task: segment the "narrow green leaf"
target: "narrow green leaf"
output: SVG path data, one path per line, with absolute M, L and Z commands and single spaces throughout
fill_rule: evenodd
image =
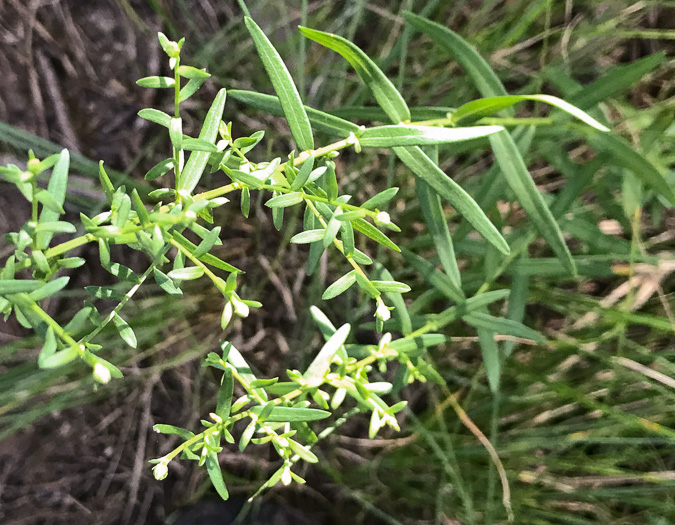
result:
M 66 192 L 68 181 L 68 174 L 70 159 L 68 150 L 63 149 L 60 154 L 58 160 L 55 165 L 48 183 L 47 191 L 58 206 L 62 209 L 65 202 Z M 39 223 L 44 223 L 57 221 L 60 213 L 45 207 L 41 212 L 39 219 Z M 52 233 L 41 233 L 36 236 L 36 249 L 43 250 L 48 247 L 52 237 Z
M 241 211 L 245 218 L 249 218 L 250 206 L 250 191 L 248 187 L 243 187 L 241 191 L 242 191 L 241 196 Z
M 480 92 L 485 97 L 503 96 L 508 95 L 502 84 L 489 65 L 472 45 L 451 30 L 439 24 L 409 12 L 404 12 L 403 15 L 408 23 L 431 38 L 435 43 L 446 50 L 460 65 L 467 73 Z
M 323 410 L 307 408 L 275 406 L 266 420 L 268 422 L 293 422 L 312 421 L 324 419 L 330 416 L 331 413 Z M 256 414 L 260 413 L 264 407 L 259 405 L 252 407 L 251 411 Z
M 345 138 L 349 137 L 350 133 L 358 133 L 361 128 L 355 124 L 336 116 L 305 106 L 304 107 L 305 111 L 310 122 L 315 129 L 338 137 Z M 231 90 L 229 93 L 231 97 L 255 108 L 277 116 L 284 116 L 284 112 L 278 98 L 274 96 L 249 91 L 237 90 Z
M 316 242 L 322 240 L 325 234 L 325 229 L 315 229 L 311 230 L 308 230 L 297 234 L 292 237 L 290 243 L 303 244 Z
M 68 258 L 60 259 L 57 262 L 58 266 L 62 268 L 66 268 L 70 269 L 77 268 L 82 266 L 86 263 L 85 259 L 78 257 L 72 257 Z
M 491 142 L 495 157 L 506 180 L 522 206 L 542 236 L 546 240 L 558 257 L 565 269 L 572 275 L 576 275 L 576 268 L 570 252 L 565 242 L 559 227 L 532 179 L 513 139 L 507 132 L 501 132 L 490 137 Z
M 155 432 L 167 435 L 176 435 L 180 437 L 185 440 L 191 439 L 194 435 L 194 433 L 186 429 L 166 424 L 157 424 L 152 427 Z
M 102 160 L 99 163 L 99 180 L 108 201 L 110 203 L 112 202 L 115 191 L 115 189 L 107 173 L 104 168 L 104 164 Z
M 12 280 L 0 280 L 0 295 L 6 295 L 22 293 L 28 293 L 33 292 L 44 286 L 44 283 L 40 281 L 32 280 L 10 279 Z
M 192 280 L 197 279 L 203 276 L 205 272 L 203 267 L 198 266 L 192 266 L 183 268 L 171 270 L 168 274 L 169 279 L 182 280 Z
M 503 126 L 480 126 L 457 128 L 447 128 L 431 126 L 403 125 L 394 125 L 392 126 L 382 126 L 367 128 L 358 136 L 359 143 L 363 147 L 425 146 L 430 145 L 459 142 L 484 137 L 503 130 Z
M 372 284 L 370 280 L 359 273 L 356 273 L 355 276 L 358 286 L 372 298 L 376 298 L 381 295 L 380 291 Z
M 216 410 L 216 414 L 221 417 L 224 421 L 228 419 L 230 413 L 233 395 L 234 381 L 231 369 L 225 368 L 221 382 L 221 385 L 218 394 Z
M 160 287 L 169 295 L 182 296 L 183 294 L 182 290 L 174 284 L 172 280 L 165 274 L 156 268 L 153 268 L 153 272 L 155 280 Z
M 47 190 L 38 189 L 33 193 L 33 198 L 42 204 L 45 208 L 58 215 L 61 215 L 65 213 L 63 206 L 57 202 L 57 201 Z
M 225 500 L 229 499 L 229 494 L 225 483 L 223 477 L 220 465 L 218 459 L 217 453 L 212 452 L 208 454 L 205 462 L 205 466 L 212 484 L 222 499 Z
M 533 340 L 538 343 L 546 343 L 546 338 L 536 331 L 516 321 L 494 316 L 481 312 L 471 312 L 463 317 L 463 320 L 472 326 L 490 331 L 496 333 Z
M 479 343 L 488 381 L 490 389 L 493 393 L 499 392 L 500 388 L 501 368 L 501 363 L 498 346 L 494 338 L 494 332 L 487 328 L 483 328 L 478 330 Z
M 373 225 L 363 219 L 357 219 L 351 222 L 354 229 L 360 232 L 384 246 L 397 252 L 401 251 L 399 247 L 389 239 L 389 238 Z
M 136 81 L 137 85 L 146 88 L 170 88 L 175 86 L 175 79 L 170 77 L 151 76 L 142 78 Z
M 644 76 L 662 64 L 666 57 L 665 52 L 659 52 L 630 62 L 624 65 L 613 65 L 606 75 L 578 90 L 569 97 L 571 103 L 582 109 L 589 109 L 599 103 L 622 93 L 632 86 Z
M 311 157 L 306 160 L 300 168 L 297 175 L 291 184 L 291 190 L 296 191 L 300 190 L 307 182 L 313 169 L 314 163 L 314 159 L 315 158 Z
M 174 149 L 178 150 L 182 149 L 182 141 L 183 137 L 182 128 L 182 119 L 179 117 L 171 118 L 169 125 L 169 133 L 171 142 Z
M 55 334 L 53 328 L 49 327 L 45 335 L 45 341 L 42 349 L 38 357 L 38 368 L 44 368 L 44 363 L 47 359 L 55 354 L 57 349 L 57 343 Z
M 349 41 L 336 35 L 315 30 L 304 27 L 299 27 L 300 32 L 306 37 L 342 55 L 351 65 L 372 92 L 378 103 L 394 123 L 410 120 L 411 116 L 407 104 L 393 84 L 367 55 L 355 45 Z
M 310 150 L 314 148 L 314 142 L 310 123 L 296 87 L 289 72 L 280 56 L 267 37 L 254 21 L 247 16 L 245 22 L 247 28 L 253 39 L 256 48 L 278 97 L 293 136 L 300 150 Z
M 241 378 L 249 384 L 257 379 L 255 375 L 252 371 L 249 365 L 238 349 L 228 342 L 224 342 L 220 345 L 224 348 L 224 353 L 227 352 L 227 361 L 234 367 Z M 266 403 L 268 400 L 267 395 L 263 389 L 254 389 Z M 261 409 L 263 407 L 257 407 Z
M 398 193 L 399 189 L 398 187 L 391 187 L 377 194 L 362 204 L 361 207 L 370 210 L 374 210 L 380 207 L 385 204 L 390 200 Z
M 472 197 L 450 178 L 418 147 L 393 149 L 399 157 L 412 171 L 419 178 L 433 188 L 440 197 L 446 199 L 462 216 L 466 218 L 483 237 L 505 255 L 509 253 L 510 249 L 507 243 Z
M 76 227 L 72 224 L 68 222 L 60 221 L 51 222 L 41 223 L 36 226 L 35 231 L 37 234 L 42 232 L 47 233 L 74 233 L 77 231 Z
M 455 111 L 452 115 L 451 119 L 454 124 L 467 118 L 476 119 L 491 115 L 515 104 L 519 102 L 528 100 L 546 103 L 564 111 L 578 119 L 591 127 L 603 132 L 610 131 L 608 128 L 577 107 L 556 97 L 547 95 L 510 95 L 506 96 L 492 97 L 479 99 L 466 103 Z
M 137 339 L 135 333 L 123 318 L 119 314 L 115 313 L 113 318 L 113 322 L 119 333 L 122 339 L 132 348 L 137 348 Z
M 418 256 L 409 250 L 403 249 L 402 254 L 408 263 L 414 268 L 437 290 L 442 293 L 447 297 L 456 302 L 461 303 L 464 299 L 464 293 L 448 275 L 437 270 L 431 262 Z
M 282 194 L 272 198 L 265 203 L 265 205 L 271 208 L 282 208 L 292 206 L 299 203 L 303 201 L 303 193 L 299 192 L 289 192 L 291 193 Z
M 294 453 L 298 455 L 302 459 L 310 463 L 316 463 L 319 461 L 316 455 L 308 448 L 292 440 L 289 440 L 289 444 Z
M 336 297 L 351 287 L 355 283 L 356 279 L 356 271 L 352 270 L 346 274 L 341 277 L 326 289 L 322 296 L 322 300 L 328 300 Z
M 243 271 L 237 268 L 209 253 L 207 253 L 199 257 L 199 260 L 209 265 L 226 271 L 232 273 L 243 273 Z M 180 234 L 176 232 L 172 232 L 173 239 L 184 248 L 193 253 L 197 248 L 197 246 Z
M 51 296 L 55 294 L 65 287 L 69 281 L 70 278 L 66 276 L 52 280 L 37 290 L 29 293 L 29 297 L 36 302 Z
M 410 291 L 412 289 L 407 284 L 391 280 L 386 281 L 382 281 L 372 280 L 371 283 L 376 289 L 382 292 L 386 292 L 405 293 Z
M 41 368 L 46 369 L 57 368 L 63 366 L 77 358 L 79 354 L 77 348 L 69 347 L 68 348 L 50 355 L 44 358 L 43 359 L 40 365 Z
M 203 173 L 209 158 L 209 152 L 203 151 L 194 151 L 189 157 L 181 174 L 177 190 L 191 193 L 197 185 Z M 199 139 L 210 143 L 214 143 L 217 137 L 218 129 L 221 122 L 227 95 L 226 89 L 221 89 L 217 94 L 206 116 L 203 126 L 199 135 Z
M 452 282 L 455 289 L 461 292 L 462 288 L 460 274 L 452 241 L 439 196 L 431 188 L 424 180 L 417 179 L 415 184 L 417 196 L 430 234 L 433 240 L 440 261 L 445 272 Z M 431 151 L 425 152 L 434 163 L 438 165 L 438 148 L 434 147 Z
M 314 386 L 318 386 L 323 383 L 325 375 L 329 370 L 332 361 L 338 351 L 344 344 L 350 332 L 351 328 L 349 324 L 344 324 L 335 332 L 323 346 L 304 374 L 303 377 Z
M 170 126 L 171 120 L 171 116 L 161 111 L 151 108 L 146 108 L 148 109 L 143 109 L 138 112 L 139 116 L 144 119 L 158 124 L 167 128 L 167 130 Z
M 177 69 L 178 74 L 182 77 L 189 79 L 208 79 L 211 75 L 203 69 L 199 69 L 191 66 L 184 65 L 180 65 Z
M 355 247 L 353 227 L 351 222 L 347 221 L 341 223 L 340 227 L 341 233 L 341 238 L 343 245 L 343 252 L 346 257 L 352 257 L 355 252 Z
M 184 87 L 182 87 L 179 93 L 179 103 L 182 103 L 190 97 L 200 88 L 204 81 L 204 79 L 200 78 L 191 78 L 188 82 Z
M 222 227 L 218 226 L 209 231 L 208 233 L 203 239 L 201 243 L 198 246 L 193 255 L 198 258 L 204 255 L 211 250 L 212 247 L 220 241 L 219 235 Z
M 218 152 L 218 148 L 213 144 L 209 142 L 204 140 L 183 135 L 181 144 L 183 149 L 189 151 L 198 151 L 203 152 L 214 153 Z
M 609 154 L 608 161 L 617 166 L 628 169 L 637 177 L 657 193 L 663 196 L 673 205 L 675 205 L 675 192 L 664 176 L 654 165 L 648 158 L 638 152 L 624 139 L 618 136 L 611 134 L 594 134 L 587 137 L 592 146 L 599 150 Z

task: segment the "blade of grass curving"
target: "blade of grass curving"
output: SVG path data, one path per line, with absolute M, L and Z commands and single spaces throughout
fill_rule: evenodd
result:
M 562 110 L 590 126 L 600 131 L 607 132 L 608 128 L 577 107 L 559 98 L 548 95 L 506 95 L 508 96 L 491 97 L 474 100 L 467 103 L 458 108 L 451 116 L 451 121 L 456 124 L 462 120 L 469 118 L 476 119 L 494 114 L 519 102 L 528 100 L 542 102 Z
M 299 27 L 300 32 L 306 37 L 342 55 L 353 67 L 372 92 L 378 103 L 394 123 L 410 120 L 411 116 L 407 104 L 393 84 L 365 53 L 350 41 L 336 35 L 303 27 Z
M 280 56 L 267 37 L 255 22 L 250 17 L 245 17 L 245 24 L 254 41 L 255 46 L 276 92 L 293 136 L 300 150 L 310 150 L 315 147 L 309 120 L 296 87 L 289 72 Z
M 303 107 L 311 124 L 317 130 L 336 136 L 344 138 L 349 137 L 350 133 L 359 133 L 362 129 L 355 124 L 346 120 L 328 113 L 305 106 Z M 240 90 L 230 90 L 229 96 L 252 107 L 277 116 L 284 116 L 284 112 L 278 97 L 274 96 L 250 91 Z
M 522 157 L 512 137 L 507 132 L 501 132 L 490 137 L 490 141 L 498 163 L 509 185 L 535 226 L 557 255 L 565 269 L 572 275 L 576 275 L 576 268 L 570 252 L 564 240 L 562 233 L 551 212 L 544 201 L 529 173 Z
M 404 12 L 403 15 L 407 21 L 417 29 L 427 35 L 437 44 L 446 50 L 465 70 L 481 94 L 485 97 L 506 96 L 507 92 L 502 84 L 489 65 L 473 46 L 451 30 L 439 24 L 409 12 Z
M 448 201 L 463 216 L 467 219 L 486 240 L 493 245 L 502 253 L 506 255 L 510 252 L 509 246 L 496 228 L 490 221 L 482 210 L 469 194 L 450 178 L 418 147 L 401 148 L 397 147 L 393 149 L 397 155 L 412 171 L 418 177 L 434 189 L 440 196 Z M 491 136 L 499 136 L 507 132 L 500 132 Z
M 607 74 L 595 81 L 570 94 L 570 102 L 581 109 L 589 109 L 608 98 L 618 95 L 625 91 L 635 83 L 662 64 L 666 58 L 664 52 L 660 52 L 647 56 L 625 65 L 614 65 Z
M 461 278 L 447 221 L 445 218 L 440 198 L 437 193 L 433 192 L 430 186 L 422 180 L 417 179 L 415 185 L 418 198 L 430 234 L 433 240 L 441 264 L 446 274 L 453 284 L 456 290 L 462 295 Z M 424 150 L 425 154 L 436 164 L 438 163 L 438 147 L 429 147 Z
M 203 151 L 194 151 L 190 156 L 181 174 L 179 184 L 177 189 L 184 192 L 191 193 L 197 185 L 203 173 L 209 158 L 210 153 Z M 212 144 L 215 142 L 222 117 L 227 94 L 226 89 L 221 89 L 217 94 L 206 116 L 199 138 Z

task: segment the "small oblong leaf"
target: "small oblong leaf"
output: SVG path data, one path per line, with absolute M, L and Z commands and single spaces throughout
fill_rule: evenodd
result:
M 293 422 L 312 421 L 324 419 L 330 416 L 330 412 L 317 409 L 294 407 L 285 407 L 275 406 L 265 421 L 270 422 Z M 260 413 L 264 407 L 259 405 L 251 408 L 251 411 L 256 414 Z
M 290 241 L 291 243 L 302 244 L 311 243 L 319 241 L 323 239 L 325 233 L 325 229 L 312 229 L 314 230 L 309 230 L 299 233 L 292 237 Z
M 299 203 L 303 201 L 303 193 L 299 192 L 289 192 L 291 193 L 282 194 L 272 198 L 265 203 L 265 205 L 271 208 L 282 208 L 292 206 Z
M 177 189 L 191 193 L 197 185 L 203 173 L 209 158 L 209 152 L 203 151 L 194 151 L 188 159 L 183 169 Z M 221 122 L 227 95 L 227 89 L 221 89 L 217 94 L 205 118 L 204 123 L 198 138 L 203 141 L 214 143 L 217 137 L 218 129 Z
M 170 77 L 152 76 L 142 78 L 136 81 L 137 85 L 146 88 L 170 88 L 175 86 L 175 79 Z
M 167 274 L 170 279 L 181 280 L 192 280 L 197 279 L 203 276 L 205 272 L 204 268 L 199 266 L 192 266 L 190 267 L 180 268 L 172 270 Z
M 323 294 L 322 297 L 323 300 L 328 300 L 336 297 L 351 287 L 355 283 L 356 279 L 356 271 L 352 270 L 346 274 L 341 277 L 326 289 Z

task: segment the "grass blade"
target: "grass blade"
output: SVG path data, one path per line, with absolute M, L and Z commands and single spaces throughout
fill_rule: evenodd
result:
M 460 65 L 467 73 L 481 94 L 485 97 L 506 96 L 507 92 L 502 84 L 489 65 L 473 46 L 451 30 L 439 24 L 409 12 L 404 12 L 403 16 L 411 25 L 428 36 L 437 44 L 446 50 Z
M 562 233 L 553 216 L 536 187 L 528 171 L 524 161 L 512 137 L 507 132 L 491 135 L 490 140 L 497 161 L 507 182 L 513 191 L 516 197 L 542 236 L 555 252 L 563 266 L 571 275 L 576 275 L 576 268 L 570 252 L 563 238 Z
M 256 23 L 250 17 L 245 17 L 245 23 L 253 39 L 256 48 L 276 92 L 293 136 L 299 148 L 303 150 L 310 150 L 314 148 L 314 143 L 310 123 L 296 87 L 289 72 L 280 56 L 269 40 Z
M 394 148 L 395 153 L 413 172 L 416 176 L 433 188 L 440 196 L 448 201 L 463 216 L 470 222 L 483 237 L 502 253 L 506 255 L 510 252 L 509 246 L 497 229 L 490 221 L 482 210 L 470 195 L 451 179 L 418 147 L 409 148 Z M 492 135 L 492 137 L 501 136 L 502 133 Z
M 355 45 L 349 41 L 336 35 L 303 27 L 299 27 L 300 32 L 306 37 L 342 55 L 353 67 L 372 92 L 378 103 L 394 123 L 410 120 L 411 116 L 407 104 L 393 84 L 367 55 Z

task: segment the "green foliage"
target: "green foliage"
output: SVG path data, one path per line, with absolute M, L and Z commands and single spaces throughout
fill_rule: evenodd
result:
M 104 385 L 122 373 L 96 353 L 102 349 L 92 341 L 111 323 L 125 344 L 135 349 L 139 338 L 120 312 L 150 276 L 167 295 L 182 296 L 184 281 L 208 280 L 222 297 L 221 329 L 225 330 L 234 316 L 246 318 L 260 303 L 239 296 L 236 276 L 244 272 L 211 253 L 226 225 L 214 225 L 213 210 L 229 203 L 226 197 L 240 190 L 242 214 L 248 218 L 252 196 L 260 194 L 280 230 L 286 208 L 303 207 L 303 229 L 290 237 L 290 243 L 309 244 L 307 273 L 312 274 L 326 249 L 344 259 L 339 278 L 322 292 L 325 302 L 353 291 L 374 314 L 379 341 L 369 346 L 349 342 L 355 327 L 344 323 L 338 330 L 316 305 L 311 310 L 325 343 L 304 371 L 288 370 L 283 380 L 258 378 L 243 355 L 230 342 L 222 341 L 220 354 L 209 353 L 204 364 L 223 373 L 216 406 L 198 432 L 160 423 L 153 428 L 159 433 L 178 436 L 183 442 L 153 463 L 154 477 L 164 479 L 174 458 L 193 460 L 205 468 L 216 491 L 225 499 L 229 494 L 217 456 L 223 447 L 236 445 L 241 450 L 271 443 L 282 465 L 260 489 L 304 481 L 292 470 L 298 461 L 320 462 L 312 447 L 352 416 L 369 413 L 369 438 L 373 438 L 386 426 L 399 430 L 397 415 L 406 403 L 391 403 L 388 395 L 415 381 L 446 384 L 429 357 L 428 349 L 448 342 L 445 327 L 460 320 L 477 330 L 489 386 L 496 397 L 501 390 L 502 368 L 518 339 L 546 346 L 548 339 L 523 323 L 531 275 L 556 273 L 570 279 L 589 270 L 586 256 L 572 254 L 562 233 L 561 220 L 582 188 L 571 186 L 553 200 L 538 190 L 523 158 L 532 137 L 510 125 L 524 123 L 511 118 L 510 107 L 527 100 L 557 107 L 554 119 L 560 130 L 577 132 L 615 163 L 635 172 L 637 183 L 643 182 L 665 199 L 673 199 L 672 189 L 658 169 L 586 111 L 595 101 L 591 95 L 575 93 L 581 108 L 551 95 L 510 95 L 485 60 L 461 36 L 420 16 L 404 13 L 410 27 L 423 32 L 460 64 L 482 96 L 455 109 L 409 108 L 401 92 L 372 59 L 348 39 L 301 26 L 302 35 L 342 55 L 353 68 L 379 104 L 374 120 L 390 120 L 393 124 L 363 126 L 327 112 L 305 106 L 285 64 L 269 39 L 248 15 L 244 21 L 277 96 L 238 90 L 218 90 L 197 138 L 184 135 L 180 107 L 211 76 L 205 71 L 180 63 L 183 41 L 173 42 L 160 32 L 158 41 L 168 57 L 173 77 L 150 76 L 137 81 L 142 88 L 174 90 L 174 115 L 146 108 L 138 116 L 168 129 L 172 152 L 144 175 L 148 182 L 173 175 L 173 183 L 147 197 L 135 189 L 114 186 L 101 162 L 98 176 L 109 207 L 92 217 L 80 215 L 85 234 L 55 245 L 53 234 L 74 234 L 75 225 L 62 220 L 70 158 L 67 150 L 42 160 L 30 157 L 27 171 L 14 166 L 0 168 L 0 177 L 15 185 L 33 209 L 30 221 L 7 237 L 14 249 L 0 275 L 0 312 L 33 329 L 45 341 L 37 363 L 43 369 L 57 368 L 79 359 L 91 368 L 93 380 Z M 399 189 L 390 186 L 364 202 L 341 192 L 335 159 L 345 148 L 361 154 L 363 148 L 387 148 L 413 173 L 419 206 L 438 260 L 429 261 L 414 253 L 414 243 L 402 250 L 396 234 L 401 231 L 386 208 Z M 101 265 L 121 282 L 114 287 L 87 286 L 92 297 L 118 303 L 106 314 L 89 302 L 63 327 L 39 303 L 67 287 L 68 277 L 58 277 L 59 270 L 84 264 L 79 258 L 63 258 L 70 250 L 88 243 L 98 244 Z M 268 113 L 284 116 L 299 150 L 263 162 L 253 162 L 246 155 L 263 140 L 263 131 L 235 139 L 223 117 L 228 96 Z M 441 169 L 440 153 L 484 151 L 489 144 L 497 162 L 483 190 L 473 195 Z M 414 288 L 383 266 L 387 257 L 378 252 L 377 263 L 359 249 L 370 240 L 393 253 L 399 252 L 426 283 L 407 305 L 402 297 Z M 529 226 L 515 236 L 506 229 L 493 204 L 503 195 L 518 202 L 529 218 Z M 147 267 L 140 275 L 112 260 L 110 244 L 125 245 L 146 255 Z M 457 242 L 486 260 L 484 269 L 460 272 Z M 230 184 L 195 193 L 207 169 L 227 175 Z M 527 257 L 528 249 L 537 238 L 536 229 L 558 259 Z M 443 202 L 448 202 L 467 225 L 452 237 Z M 314 131 L 340 140 L 315 147 Z M 495 282 L 504 273 L 514 277 L 509 291 Z M 656 59 L 626 73 L 633 77 L 656 65 Z M 394 382 L 378 380 L 390 368 L 397 370 Z M 14 278 L 21 269 L 32 272 L 33 279 Z M 505 317 L 493 313 L 508 297 Z M 484 240 L 465 240 L 472 227 Z M 441 298 L 446 302 L 440 312 L 430 304 Z M 508 485 L 504 483 L 504 504 L 509 513 Z M 639 199 L 624 204 L 631 210 L 639 209 Z M 430 120 L 413 119 L 425 111 Z M 37 183 L 48 176 L 46 190 Z M 509 338 L 502 346 L 496 335 Z M 572 84 L 559 74 L 560 84 Z M 195 244 L 185 235 L 200 237 Z

